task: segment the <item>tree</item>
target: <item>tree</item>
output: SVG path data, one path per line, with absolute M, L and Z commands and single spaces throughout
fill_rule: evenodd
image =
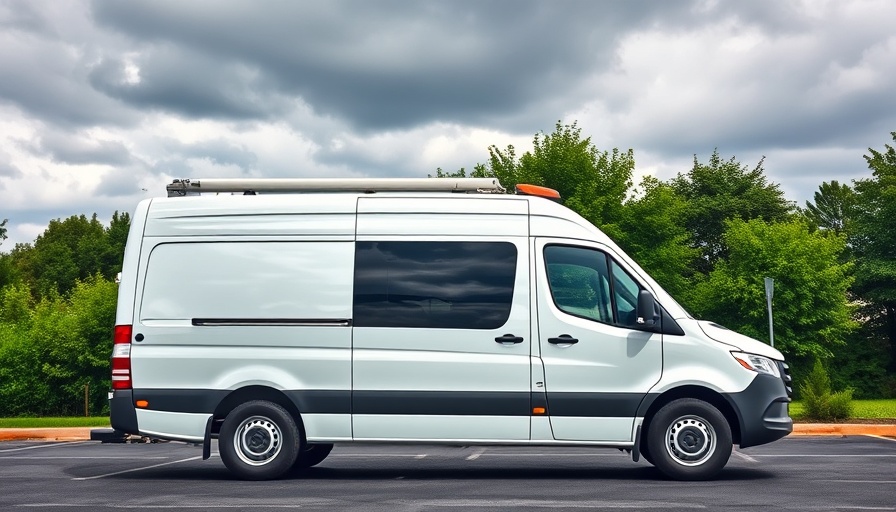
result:
M 0 242 L 1 244 L 3 240 L 7 239 L 7 230 L 6 225 L 8 221 L 8 219 L 3 219 L 0 223 Z
M 599 227 L 620 221 L 622 204 L 631 188 L 634 165 L 633 151 L 622 152 L 617 149 L 601 152 L 592 143 L 590 137 L 582 138 L 581 129 L 574 123 L 565 125 L 558 121 L 552 134 L 537 133 L 533 139 L 533 151 L 524 153 L 518 160 L 515 149 L 511 144 L 504 151 L 490 145 L 487 171 L 510 191 L 518 184 L 524 183 L 544 186 L 558 190 L 564 204 Z
M 865 157 L 873 177 L 855 181 L 856 202 L 852 224 L 851 242 L 856 258 L 856 277 L 853 289 L 860 298 L 868 303 L 869 321 L 879 326 L 881 335 L 888 340 L 890 356 L 888 368 L 891 373 L 896 373 L 896 232 L 893 228 L 896 223 L 896 149 L 887 144 L 883 152 L 871 149 Z M 896 142 L 896 131 L 890 134 Z
M 31 244 L 18 244 L 9 255 L 19 278 L 29 284 L 38 297 L 60 294 L 64 295 L 73 288 L 78 280 L 84 281 L 92 275 L 99 274 L 110 280 L 121 270 L 122 259 L 130 222 L 129 214 L 115 211 L 108 228 L 104 227 L 94 213 L 89 219 L 84 215 L 74 215 L 64 220 L 58 219 L 51 220 L 46 230 Z
M 726 256 L 727 250 L 722 238 L 727 220 L 734 219 L 748 220 L 759 219 L 769 222 L 788 220 L 794 210 L 794 204 L 786 200 L 778 184 L 769 184 L 764 174 L 762 158 L 751 171 L 733 158 L 724 162 L 716 149 L 706 164 L 699 163 L 695 154 L 693 168 L 686 174 L 680 174 L 671 181 L 672 187 L 690 204 L 684 221 L 692 237 L 692 246 L 701 252 L 701 258 L 698 262 L 698 270 L 706 274 L 712 271 L 718 261 Z
M 599 151 L 589 137 L 584 139 L 576 123 L 564 125 L 558 120 L 553 133 L 534 135 L 533 150 L 518 158 L 513 145 L 501 150 L 493 146 L 489 147 L 489 161 L 485 170 L 511 191 L 519 183 L 539 184 L 559 191 L 564 204 L 604 231 L 673 295 L 681 297 L 690 286 L 691 267 L 697 253 L 688 246 L 689 235 L 681 220 L 688 206 L 672 188 L 652 177 L 645 177 L 638 190 L 632 187 L 635 164 L 633 151 Z
M 687 212 L 688 204 L 667 184 L 651 176 L 645 176 L 639 187 L 623 205 L 621 218 L 617 224 L 603 227 L 631 257 L 647 270 L 656 281 L 669 293 L 688 306 L 689 292 L 695 281 L 694 264 L 700 253 L 689 245 L 690 235 L 681 220 Z
M 829 182 L 824 182 L 814 194 L 814 203 L 806 200 L 806 208 L 803 212 L 813 225 L 821 229 L 829 230 L 837 234 L 845 233 L 855 208 L 856 198 L 856 192 L 847 184 L 841 184 L 836 180 Z
M 776 347 L 790 358 L 797 357 L 805 362 L 814 357 L 829 358 L 833 348 L 844 343 L 845 337 L 857 327 L 851 318 L 852 308 L 848 302 L 846 292 L 851 283 L 851 263 L 843 263 L 838 258 L 845 248 L 845 237 L 811 230 L 800 220 L 776 223 L 767 223 L 758 219 L 747 221 L 736 219 L 726 222 L 723 240 L 729 252 L 727 259 L 719 261 L 705 282 L 699 284 L 695 293 L 695 312 L 698 316 L 710 318 L 738 332 L 759 339 L 767 339 L 768 330 L 764 288 L 764 276 L 775 279 L 774 321 Z

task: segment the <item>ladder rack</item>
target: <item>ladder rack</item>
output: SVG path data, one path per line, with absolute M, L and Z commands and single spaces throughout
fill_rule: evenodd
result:
M 207 193 L 240 193 L 251 195 L 260 192 L 278 193 L 313 192 L 361 192 L 365 193 L 386 192 L 448 192 L 471 193 L 502 193 L 506 191 L 496 178 L 339 178 L 314 179 L 294 178 L 253 178 L 239 179 L 189 179 L 175 180 L 166 187 L 169 197 L 174 197 Z

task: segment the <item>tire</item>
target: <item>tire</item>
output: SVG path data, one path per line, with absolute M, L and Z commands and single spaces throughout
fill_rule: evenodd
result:
M 268 480 L 280 477 L 294 465 L 301 448 L 301 437 L 295 421 L 291 414 L 278 404 L 266 401 L 251 401 L 238 406 L 228 414 L 221 427 L 219 438 L 219 451 L 225 466 L 238 477 L 245 480 Z
M 697 399 L 683 398 L 671 402 L 660 409 L 652 419 L 648 433 L 648 446 L 650 457 L 655 467 L 668 477 L 677 480 L 706 480 L 715 477 L 727 463 L 732 450 L 732 436 L 730 427 L 724 415 L 717 409 L 708 403 Z
M 293 466 L 294 469 L 303 469 L 312 467 L 322 462 L 329 454 L 333 448 L 333 444 L 311 444 L 306 446 L 305 450 L 299 453 Z
M 649 450 L 648 442 L 646 441 L 642 441 L 640 449 L 640 458 L 644 460 L 649 464 L 654 465 L 652 456 Z

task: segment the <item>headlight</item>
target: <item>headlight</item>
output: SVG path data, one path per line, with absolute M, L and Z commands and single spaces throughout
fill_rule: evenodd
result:
M 731 352 L 732 356 L 746 369 L 771 375 L 780 378 L 780 373 L 777 364 L 772 359 L 754 354 L 739 352 Z

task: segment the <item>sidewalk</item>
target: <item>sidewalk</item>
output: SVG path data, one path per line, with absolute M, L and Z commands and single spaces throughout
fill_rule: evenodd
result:
M 795 423 L 792 435 L 820 436 L 833 435 L 837 436 L 856 435 L 872 435 L 896 438 L 896 424 L 830 424 L 808 423 Z M 90 429 L 99 427 L 80 427 L 76 428 L 35 428 L 31 429 L 13 428 L 0 428 L 0 441 L 23 440 L 72 441 L 85 441 L 90 439 Z

